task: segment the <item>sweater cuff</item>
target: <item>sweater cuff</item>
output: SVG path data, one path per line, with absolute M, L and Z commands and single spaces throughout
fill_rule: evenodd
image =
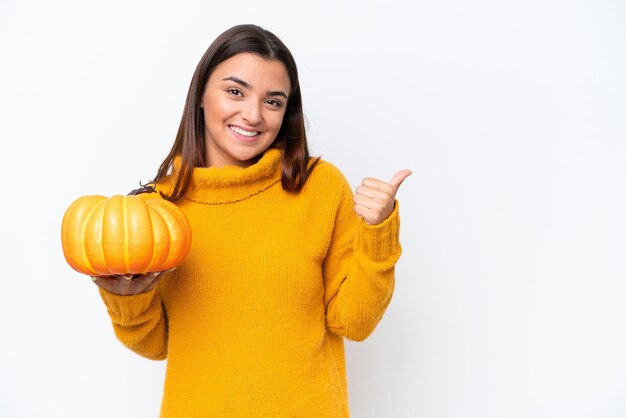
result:
M 381 223 L 374 225 L 370 225 L 361 220 L 357 229 L 354 242 L 354 250 L 362 253 L 372 260 L 378 262 L 391 261 L 395 262 L 399 258 L 401 251 L 401 247 L 399 239 L 399 229 L 400 225 L 399 210 L 399 202 L 395 199 L 393 212 Z
M 123 325 L 134 325 L 141 322 L 140 318 L 151 306 L 156 293 L 156 286 L 149 291 L 133 295 L 121 295 L 115 294 L 103 288 L 99 288 L 101 297 L 107 307 L 110 316 L 113 322 Z

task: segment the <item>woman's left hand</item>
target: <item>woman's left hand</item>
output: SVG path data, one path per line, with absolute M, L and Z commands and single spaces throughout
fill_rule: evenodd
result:
M 401 183 L 412 173 L 409 169 L 404 169 L 395 174 L 389 183 L 373 178 L 364 178 L 360 186 L 356 187 L 356 193 L 354 197 L 355 211 L 368 225 L 375 225 L 381 223 L 393 212 L 395 196 Z

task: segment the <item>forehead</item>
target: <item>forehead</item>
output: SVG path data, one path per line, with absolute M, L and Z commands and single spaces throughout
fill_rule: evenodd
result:
M 280 60 L 268 60 L 256 54 L 250 53 L 240 53 L 224 61 L 217 66 L 210 77 L 209 83 L 215 82 L 216 83 L 222 82 L 224 78 L 234 76 L 246 82 L 254 88 L 274 90 L 279 89 L 289 91 L 290 85 L 289 75 L 285 66 Z

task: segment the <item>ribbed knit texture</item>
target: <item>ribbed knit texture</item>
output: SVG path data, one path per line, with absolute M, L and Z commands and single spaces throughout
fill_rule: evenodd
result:
M 398 202 L 389 217 L 379 225 L 369 226 L 355 215 L 352 191 L 344 176 L 330 163 L 321 160 L 299 195 L 285 192 L 280 183 L 281 155 L 278 149 L 268 149 L 257 163 L 245 169 L 231 166 L 194 169 L 192 185 L 185 198 L 176 203 L 189 219 L 193 234 L 192 248 L 184 263 L 149 292 L 132 296 L 118 296 L 100 288 L 119 341 L 139 354 L 152 359 L 168 359 L 161 417 L 349 417 L 343 337 L 362 342 L 375 329 L 391 299 L 394 287 L 394 266 L 400 255 Z M 157 186 L 164 192 L 171 190 L 172 184 L 169 178 Z M 156 198 L 157 194 L 141 194 L 145 198 Z

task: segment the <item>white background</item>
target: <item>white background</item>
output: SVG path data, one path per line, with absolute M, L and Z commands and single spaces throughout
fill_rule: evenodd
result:
M 142 359 L 117 342 L 94 283 L 70 269 L 63 259 L 59 236 L 62 214 L 79 195 L 125 193 L 152 178 L 173 142 L 190 80 L 198 60 L 215 36 L 236 23 L 257 23 L 276 33 L 291 48 L 299 66 L 312 151 L 337 165 L 355 187 L 365 175 L 388 179 L 402 167 L 415 171 L 400 188 L 403 255 L 397 266 L 397 283 L 393 301 L 376 331 L 363 343 L 346 342 L 350 401 L 353 417 L 495 418 L 510 417 L 625 417 L 626 409 L 626 4 L 622 1 L 417 1 L 271 2 L 39 1 L 1 0 L 0 5 L 0 102 L 1 176 L 0 237 L 3 284 L 0 291 L 0 417 L 156 417 L 160 404 L 165 363 Z

